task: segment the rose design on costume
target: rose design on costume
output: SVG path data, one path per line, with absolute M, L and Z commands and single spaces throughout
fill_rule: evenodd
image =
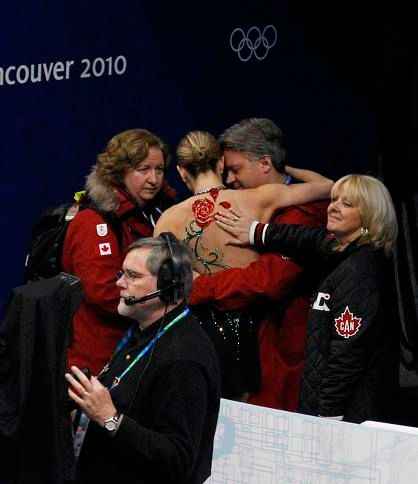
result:
M 229 202 L 225 201 L 221 202 L 220 201 L 220 205 L 226 209 L 228 209 L 232 206 L 231 205 Z
M 209 190 L 209 194 L 210 194 L 214 201 L 216 201 L 217 198 L 219 193 L 219 189 L 218 187 L 214 187 Z
M 197 226 L 204 228 L 210 225 L 210 223 L 214 221 L 215 217 L 218 213 L 211 215 L 215 206 L 213 202 L 207 198 L 197 200 L 193 203 L 192 207 L 195 217 L 194 223 L 195 222 Z M 231 203 L 224 201 L 219 204 L 226 209 L 231 208 Z M 210 193 L 215 201 L 217 197 L 217 193 L 212 195 L 212 190 L 217 190 L 213 188 Z
M 211 215 L 215 206 L 213 202 L 207 198 L 202 199 L 198 199 L 193 203 L 192 208 L 195 218 L 195 222 L 198 227 L 204 228 L 210 225 L 210 224 L 214 219 L 214 215 Z
M 219 193 L 219 187 L 213 187 L 208 192 L 212 198 L 213 201 L 208 198 L 198 199 L 192 204 L 192 208 L 195 218 L 186 229 L 186 235 L 184 240 L 189 246 L 194 239 L 195 241 L 193 249 L 196 259 L 200 261 L 204 267 L 206 272 L 211 273 L 210 267 L 211 265 L 229 269 L 229 266 L 223 263 L 223 255 L 221 249 L 215 248 L 209 252 L 206 258 L 201 255 L 201 251 L 208 251 L 209 249 L 203 245 L 202 240 L 204 233 L 204 229 L 208 227 L 214 220 L 218 212 L 214 213 L 215 203 Z M 219 202 L 219 205 L 226 209 L 230 208 L 231 204 L 227 201 Z

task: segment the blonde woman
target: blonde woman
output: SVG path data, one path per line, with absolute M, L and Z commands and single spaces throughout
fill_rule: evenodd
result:
M 227 243 L 279 251 L 306 266 L 315 267 L 321 275 L 321 282 L 312 300 L 305 355 L 305 363 L 299 405 L 300 413 L 359 423 L 365 420 L 390 421 L 396 417 L 399 362 L 399 321 L 397 317 L 391 258 L 397 235 L 397 221 L 391 197 L 385 186 L 375 178 L 363 175 L 347 175 L 336 182 L 332 190 L 328 214 L 327 230 L 301 226 L 263 224 L 246 219 L 237 211 L 225 211 L 217 216 L 217 225 L 233 236 Z

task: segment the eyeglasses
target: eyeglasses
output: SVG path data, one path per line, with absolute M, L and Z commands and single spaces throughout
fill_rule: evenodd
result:
M 134 271 L 128 269 L 126 270 L 121 270 L 116 273 L 116 279 L 118 280 L 123 276 L 124 276 L 127 282 L 133 284 L 136 280 L 137 279 L 141 277 L 139 274 Z

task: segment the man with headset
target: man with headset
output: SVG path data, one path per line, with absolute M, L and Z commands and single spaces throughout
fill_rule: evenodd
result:
M 162 233 L 160 237 L 139 239 L 130 246 L 117 281 L 121 296 L 118 312 L 137 321 L 119 343 L 111 359 L 98 377 L 87 378 L 76 366 L 71 368 L 73 374 L 66 373 L 66 379 L 70 384 L 69 395 L 83 412 L 81 420 L 88 423 L 79 426 L 75 441 L 83 440 L 78 463 L 78 482 L 137 483 L 203 483 L 210 474 L 214 438 L 220 401 L 220 380 L 216 354 L 209 339 L 190 313 L 185 301 L 191 289 L 192 277 L 191 261 L 187 247 L 170 233 Z

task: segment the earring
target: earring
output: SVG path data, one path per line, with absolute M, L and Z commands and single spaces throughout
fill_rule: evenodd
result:
M 367 227 L 361 227 L 361 228 L 360 232 L 361 236 L 366 237 L 369 233 L 369 231 Z

